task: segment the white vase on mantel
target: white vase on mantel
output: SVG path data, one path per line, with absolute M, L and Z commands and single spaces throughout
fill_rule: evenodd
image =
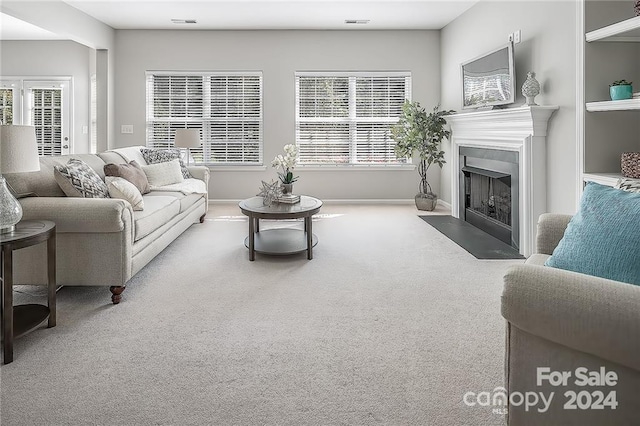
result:
M 534 100 L 535 96 L 537 96 L 540 92 L 540 86 L 539 82 L 535 78 L 535 72 L 527 72 L 527 78 L 524 83 L 522 87 L 522 93 L 525 97 L 527 106 L 537 105 Z

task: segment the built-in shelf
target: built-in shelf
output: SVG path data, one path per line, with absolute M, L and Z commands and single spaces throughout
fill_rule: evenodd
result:
M 585 38 L 587 42 L 603 41 L 624 42 L 640 42 L 640 16 L 638 16 L 604 27 L 586 33 Z
M 606 101 L 590 102 L 586 103 L 586 110 L 590 112 L 607 111 L 639 110 L 640 110 L 640 98 L 631 99 L 612 101 Z
M 622 177 L 621 173 L 583 173 L 583 182 L 593 182 L 609 186 L 614 186 Z

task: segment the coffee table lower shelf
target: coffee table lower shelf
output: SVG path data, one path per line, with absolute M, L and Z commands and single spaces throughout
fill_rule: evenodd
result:
M 14 338 L 20 337 L 41 325 L 44 321 L 48 319 L 50 312 L 49 308 L 46 306 L 38 304 L 25 304 L 23 305 L 17 305 L 13 307 L 14 329 Z
M 305 230 L 286 228 L 276 229 L 262 230 L 254 235 L 254 250 L 258 253 L 270 255 L 290 255 L 307 251 L 307 236 Z M 312 247 L 316 246 L 318 242 L 317 236 L 312 233 Z M 244 241 L 245 246 L 249 249 L 249 237 L 246 237 Z

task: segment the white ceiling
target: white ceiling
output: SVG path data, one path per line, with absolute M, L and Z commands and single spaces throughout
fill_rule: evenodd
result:
M 51 32 L 13 17 L 9 15 L 0 13 L 0 40 L 38 40 L 61 39 L 61 37 Z
M 440 29 L 474 5 L 478 0 L 332 0 L 126 0 L 63 0 L 68 4 L 116 29 L 199 29 L 203 30 L 280 29 L 365 29 L 369 30 L 388 29 Z M 1 39 L 19 39 L 56 38 L 50 33 L 37 33 L 37 27 L 31 35 L 27 34 L 26 27 L 5 24 L 7 17 L 3 14 L 0 31 Z M 173 24 L 170 19 L 197 19 L 197 24 Z M 368 24 L 345 24 L 345 20 L 369 20 Z

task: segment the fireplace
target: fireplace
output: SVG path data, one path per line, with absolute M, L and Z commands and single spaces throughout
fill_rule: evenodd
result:
M 459 151 L 460 183 L 459 217 L 482 230 L 519 250 L 519 226 L 518 207 L 519 203 L 518 166 L 518 153 L 513 151 L 467 147 L 461 147 Z
M 537 219 L 540 214 L 546 212 L 546 142 L 547 124 L 558 106 L 524 106 L 499 110 L 466 112 L 447 116 L 447 122 L 452 126 L 450 160 L 451 182 L 451 215 L 471 222 L 476 226 L 481 227 L 514 247 L 525 257 L 534 252 Z M 510 214 L 504 209 L 510 193 Z M 497 200 L 501 212 L 495 212 Z M 475 191 L 480 199 L 470 193 Z

